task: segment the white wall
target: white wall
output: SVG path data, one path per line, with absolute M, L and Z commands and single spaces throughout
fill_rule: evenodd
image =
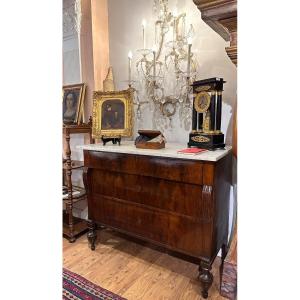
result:
M 224 87 L 223 99 L 224 101 L 223 109 L 222 130 L 226 137 L 227 143 L 231 144 L 232 136 L 232 108 L 236 98 L 236 68 L 228 57 L 224 48 L 230 44 L 225 41 L 207 25 L 202 21 L 200 12 L 192 0 L 169 0 L 169 10 L 173 11 L 176 5 L 178 13 L 187 12 L 187 25 L 193 24 L 195 31 L 195 38 L 193 42 L 193 47 L 199 66 L 197 80 L 213 77 L 223 77 L 227 82 Z M 140 56 L 134 51 L 142 47 L 142 32 L 141 25 L 142 19 L 146 19 L 148 24 L 146 28 L 147 43 L 147 47 L 151 48 L 154 43 L 154 27 L 153 0 L 108 0 L 109 20 L 110 52 L 110 63 L 113 68 L 115 81 L 117 89 L 124 89 L 128 87 L 123 81 L 127 79 L 128 69 L 127 55 L 130 49 L 134 52 L 133 65 Z M 164 131 L 167 141 L 173 141 L 185 143 L 188 141 L 188 134 L 190 130 L 186 130 L 179 126 L 178 115 L 178 111 L 173 123 L 173 129 L 169 129 Z M 142 128 L 152 129 L 152 114 L 150 111 L 149 106 L 145 105 L 142 110 L 143 114 L 143 120 L 135 127 Z

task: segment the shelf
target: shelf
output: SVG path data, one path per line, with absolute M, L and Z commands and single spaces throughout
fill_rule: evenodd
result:
M 81 124 L 63 124 L 63 128 L 70 129 L 80 129 L 84 128 L 85 129 L 87 128 L 91 128 L 91 124 L 83 123 Z
M 88 230 L 86 220 L 78 218 L 73 216 L 73 237 L 70 233 L 70 229 L 68 223 L 68 215 L 64 210 L 63 215 L 63 234 L 66 238 L 70 238 L 70 239 L 74 237 L 79 237 L 77 236 L 84 233 Z
M 74 203 L 78 201 L 79 201 L 83 200 L 86 196 L 86 192 L 84 188 L 76 186 L 73 185 L 72 188 L 73 195 L 72 198 Z M 68 193 L 67 193 L 63 195 L 63 201 L 67 201 L 68 199 Z M 65 188 L 67 192 L 67 187 L 65 186 L 63 186 L 63 190 Z
M 71 162 L 71 170 L 78 169 L 84 167 L 84 163 L 83 161 L 73 160 Z M 63 164 L 63 169 L 66 170 L 67 170 L 67 164 L 65 161 Z
M 82 124 L 78 125 L 74 124 L 64 124 L 63 127 L 63 133 L 65 134 L 69 133 L 67 134 L 86 133 L 91 133 L 92 129 L 91 124 Z

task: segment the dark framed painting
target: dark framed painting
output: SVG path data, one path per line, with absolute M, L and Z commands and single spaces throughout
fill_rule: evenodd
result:
M 83 107 L 85 95 L 85 85 L 86 84 L 82 83 L 80 84 L 76 84 L 63 86 L 63 102 L 62 106 L 63 122 L 65 124 L 79 124 L 82 122 L 83 114 Z
M 121 136 L 125 137 L 129 137 L 132 135 L 133 125 L 132 119 L 133 115 L 133 90 L 129 88 L 129 89 L 121 91 L 114 91 L 106 92 L 98 91 L 94 92 L 93 107 L 93 125 L 92 132 L 93 138 L 110 137 L 117 137 Z

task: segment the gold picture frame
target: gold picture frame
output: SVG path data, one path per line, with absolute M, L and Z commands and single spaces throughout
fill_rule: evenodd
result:
M 133 89 L 129 88 L 130 89 L 119 91 L 108 91 L 110 92 L 95 91 L 93 94 L 93 109 L 92 136 L 93 138 L 112 137 L 131 137 L 133 133 Z
M 83 108 L 84 104 L 85 94 L 86 87 L 84 83 L 79 83 L 81 84 L 77 84 L 67 85 L 63 86 L 63 101 L 62 105 L 63 123 L 66 124 L 75 124 L 79 125 L 83 120 Z

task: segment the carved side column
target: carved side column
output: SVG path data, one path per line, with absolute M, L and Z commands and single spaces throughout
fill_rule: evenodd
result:
M 201 283 L 202 289 L 201 293 L 203 298 L 208 298 L 208 292 L 213 282 L 213 276 L 211 272 L 210 273 L 212 262 L 201 260 L 199 266 L 199 279 Z M 201 219 L 210 222 L 211 220 L 212 212 L 213 206 L 212 208 L 213 196 L 213 190 L 212 186 L 208 185 L 203 185 L 202 189 L 201 214 Z

